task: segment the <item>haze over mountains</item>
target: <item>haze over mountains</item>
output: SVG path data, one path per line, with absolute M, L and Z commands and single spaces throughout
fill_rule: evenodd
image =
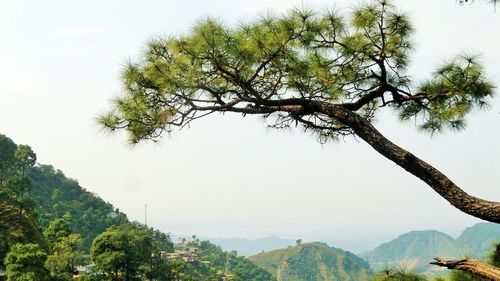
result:
M 229 251 L 237 251 L 239 255 L 247 256 L 251 256 L 259 253 L 263 251 L 265 252 L 277 249 L 285 248 L 296 244 L 296 240 L 290 239 L 286 239 L 275 236 L 269 236 L 256 239 L 248 239 L 233 237 L 235 238 L 202 237 L 202 240 L 208 240 L 217 245 L 221 246 L 224 250 Z
M 200 239 L 204 240 L 208 240 L 220 246 L 227 251 L 237 251 L 239 255 L 248 256 L 255 255 L 264 251 L 269 251 L 284 248 L 295 245 L 297 239 L 284 238 L 274 235 L 253 239 L 238 237 L 232 237 L 228 238 L 224 237 L 215 237 L 201 236 Z M 365 252 L 373 249 L 373 242 L 369 241 L 333 240 L 327 241 L 323 240 L 318 241 L 355 253 Z M 171 236 L 174 241 L 183 238 L 189 239 L 192 235 L 182 235 L 173 233 Z M 310 240 L 305 240 L 305 242 L 314 242 Z
M 401 235 L 391 241 L 382 244 L 371 251 L 359 254 L 370 263 L 373 269 L 379 269 L 391 266 L 400 266 L 422 272 L 431 273 L 438 268 L 428 264 L 435 257 L 454 259 L 463 257 L 486 258 L 493 248 L 494 243 L 500 241 L 500 225 L 489 223 L 478 223 L 476 225 L 466 228 L 458 238 L 454 239 L 445 233 L 433 230 L 423 231 L 412 231 Z
M 361 241 L 357 243 L 350 241 L 342 241 L 326 242 L 326 244 L 336 247 L 358 254 L 370 261 L 375 268 L 402 261 L 406 263 L 413 264 L 416 259 L 426 261 L 437 256 L 453 258 L 467 256 L 483 258 L 491 248 L 494 241 L 500 241 L 500 226 L 489 223 L 479 223 L 475 225 L 467 228 L 455 239 L 449 235 L 443 232 L 434 230 L 418 231 L 411 231 L 405 234 L 399 236 L 374 248 Z M 276 236 L 269 236 L 256 239 L 249 239 L 237 237 L 230 238 L 214 237 L 201 237 L 202 240 L 208 240 L 220 246 L 227 251 L 237 251 L 240 255 L 249 256 L 255 255 L 259 253 L 280 249 L 296 245 L 296 239 L 289 239 Z M 188 238 L 191 236 L 174 234 L 171 239 L 176 240 L 180 238 Z

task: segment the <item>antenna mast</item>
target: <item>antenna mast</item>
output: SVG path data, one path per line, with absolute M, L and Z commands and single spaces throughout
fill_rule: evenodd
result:
M 144 219 L 144 223 L 147 228 L 147 204 L 145 204 L 145 208 Z

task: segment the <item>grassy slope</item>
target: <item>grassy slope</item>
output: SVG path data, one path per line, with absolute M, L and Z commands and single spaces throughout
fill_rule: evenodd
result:
M 330 247 L 325 244 L 316 242 L 303 244 L 297 246 L 279 250 L 275 250 L 267 253 L 263 253 L 250 257 L 253 262 L 270 272 L 277 278 L 281 280 L 294 281 L 334 281 L 338 280 L 347 281 L 357 281 L 370 280 L 372 273 L 367 262 L 351 253 L 338 249 Z

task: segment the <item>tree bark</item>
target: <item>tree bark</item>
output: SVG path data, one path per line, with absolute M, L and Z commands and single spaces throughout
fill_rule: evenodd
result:
M 443 260 L 439 258 L 435 258 L 436 261 L 429 263 L 450 269 L 459 270 L 463 271 L 468 272 L 476 276 L 492 281 L 500 281 L 500 269 L 477 259 L 448 260 Z
M 468 214 L 484 220 L 496 223 L 500 223 L 500 203 L 481 199 L 470 195 L 461 189 L 446 176 L 431 165 L 420 159 L 406 150 L 393 143 L 380 133 L 369 121 L 355 113 L 339 105 L 334 105 L 322 102 L 319 106 L 319 111 L 336 119 L 353 130 L 355 134 L 364 140 L 378 152 L 396 164 L 423 181 L 452 205 L 462 211 Z

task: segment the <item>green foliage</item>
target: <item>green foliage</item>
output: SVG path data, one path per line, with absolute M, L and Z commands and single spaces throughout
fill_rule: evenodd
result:
M 55 244 L 71 234 L 72 232 L 70 225 L 63 219 L 57 219 L 53 221 L 49 224 L 49 225 L 45 230 L 43 234 L 44 234 L 44 236 L 51 246 Z
M 427 280 L 424 276 L 419 274 L 415 272 L 408 271 L 401 269 L 387 269 L 382 271 L 375 275 L 373 281 L 425 281 Z
M 184 247 L 192 248 L 196 248 L 198 256 L 197 260 L 193 262 L 186 262 L 182 260 L 176 260 L 163 265 L 165 267 L 169 267 L 170 271 L 167 275 L 174 278 L 180 278 L 180 280 L 196 280 L 219 281 L 225 280 L 242 281 L 268 281 L 275 280 L 271 274 L 265 270 L 260 268 L 248 259 L 242 256 L 238 256 L 236 252 L 225 252 L 219 247 L 207 241 L 192 240 L 188 242 Z
M 38 214 L 38 220 L 41 227 L 47 228 L 51 222 L 57 219 L 64 218 L 70 224 L 70 228 L 76 233 L 80 234 L 83 240 L 81 250 L 88 251 L 95 237 L 113 225 L 119 225 L 128 222 L 126 216 L 114 207 L 97 196 L 87 191 L 79 185 L 77 181 L 68 178 L 60 171 L 48 165 L 37 165 L 39 166 L 27 169 L 26 173 L 31 179 L 33 184 L 32 191 L 32 196 L 36 203 L 36 210 Z
M 158 258 L 153 258 L 148 265 L 146 270 L 145 275 L 149 280 L 168 281 L 172 281 L 177 280 L 177 277 L 184 271 L 186 263 L 182 261 L 169 261 L 171 262 L 164 261 Z
M 495 246 L 493 251 L 492 252 L 490 256 L 490 260 L 491 264 L 497 267 L 500 267 L 500 242 L 497 242 L 496 246 Z
M 15 153 L 14 157 L 17 163 L 21 166 L 22 170 L 22 175 L 24 176 L 25 169 L 28 167 L 31 167 L 35 165 L 36 161 L 36 155 L 28 145 L 19 145 Z
M 484 281 L 482 278 L 478 278 L 467 272 L 460 271 L 454 270 L 450 275 L 449 279 L 451 280 L 449 281 Z
M 5 259 L 6 273 L 8 281 L 41 281 L 48 280 L 48 271 L 45 269 L 44 264 L 48 254 L 37 244 L 14 244 Z
M 15 159 L 14 157 L 17 147 L 17 145 L 9 138 L 2 134 L 0 134 L 0 189 L 4 188 L 3 187 L 3 182 L 6 175 L 14 163 Z
M 141 267 L 151 260 L 151 254 L 153 250 L 151 239 L 147 231 L 132 224 L 125 224 L 118 226 L 114 226 L 97 236 L 92 245 L 91 252 L 92 259 L 95 264 L 96 269 L 101 270 L 114 280 L 121 280 L 117 276 L 123 276 L 127 280 L 140 280 L 137 277 Z
M 48 256 L 45 264 L 46 268 L 51 272 L 51 276 L 66 280 L 71 280 L 73 275 L 73 269 L 75 265 L 75 260 L 80 254 L 77 250 L 82 242 L 82 240 L 79 234 L 70 234 L 69 236 L 63 237 L 56 242 L 52 246 L 52 254 Z
M 360 6 L 348 18 L 334 11 L 293 10 L 283 16 L 267 16 L 236 27 L 228 27 L 219 21 L 209 18 L 198 22 L 189 34 L 177 37 L 158 38 L 148 43 L 141 61 L 128 63 L 122 74 L 125 93 L 113 101 L 111 110 L 99 117 L 99 122 L 109 130 L 126 129 L 131 143 L 147 139 L 157 140 L 165 131 L 184 126 L 200 117 L 216 112 L 229 112 L 264 115 L 276 129 L 299 124 L 316 133 L 323 140 L 353 133 L 346 122 L 342 123 L 330 114 L 312 107 L 296 109 L 307 104 L 340 105 L 371 121 L 383 106 L 392 106 L 404 121 L 415 117 L 420 129 L 434 132 L 449 127 L 457 130 L 463 127 L 465 116 L 474 109 L 484 108 L 495 87 L 485 76 L 477 57 L 462 55 L 437 70 L 429 81 L 423 82 L 416 88 L 406 72 L 412 47 L 413 27 L 407 15 L 400 12 L 388 0 L 376 0 Z
M 249 258 L 256 264 L 272 273 L 274 277 L 281 276 L 282 280 L 297 281 L 345 280 L 347 281 L 351 280 L 356 281 L 371 280 L 372 273 L 368 263 L 351 253 L 334 248 L 322 243 L 303 243 L 294 247 L 259 254 Z
M 11 246 L 17 243 L 37 243 L 43 245 L 45 245 L 44 239 L 39 230 L 35 220 L 30 214 L 25 213 L 19 214 L 17 208 L 4 200 L 0 200 L 0 264 L 2 264 L 5 257 Z
M 228 273 L 238 280 L 245 281 L 261 281 L 274 280 L 271 274 L 265 270 L 260 268 L 247 258 L 240 256 L 238 256 L 236 252 L 224 252 L 221 248 L 206 241 L 199 242 L 199 259 L 203 261 L 208 261 L 211 268 L 211 274 L 217 276 L 218 273 L 228 271 Z M 204 266 L 198 265 L 202 270 Z
M 52 278 L 62 281 L 63 280 L 72 280 L 73 270 L 76 258 L 81 254 L 77 250 L 83 241 L 80 235 L 72 233 L 69 225 L 64 219 L 59 219 L 50 223 L 48 228 L 44 231 L 44 235 L 49 244 L 51 251 L 51 253 L 48 257 L 45 263 L 45 267 L 49 270 Z
M 34 207 L 35 205 L 29 194 L 31 187 L 31 180 L 22 174 L 22 163 L 29 165 L 30 161 L 20 162 L 21 157 L 24 153 L 31 150 L 28 146 L 24 145 L 18 146 L 9 138 L 0 134 L 0 265 L 11 246 L 17 243 L 36 243 L 46 246 L 44 242 L 35 219 Z
M 164 251 L 167 252 L 173 252 L 174 250 L 174 246 L 169 235 L 162 232 L 158 230 L 151 228 L 147 229 L 147 230 L 152 242 L 153 251 L 156 252 Z
M 399 106 L 401 119 L 406 120 L 415 117 L 419 120 L 422 120 L 419 127 L 424 130 L 433 131 L 440 131 L 446 126 L 453 129 L 462 129 L 465 124 L 465 117 L 471 110 L 485 108 L 487 105 L 485 98 L 490 97 L 494 94 L 494 85 L 484 77 L 482 66 L 478 63 L 478 56 L 462 55 L 438 68 L 432 80 L 423 83 L 419 86 L 417 95 L 426 95 L 427 99 L 423 102 L 420 98 L 401 107 Z

